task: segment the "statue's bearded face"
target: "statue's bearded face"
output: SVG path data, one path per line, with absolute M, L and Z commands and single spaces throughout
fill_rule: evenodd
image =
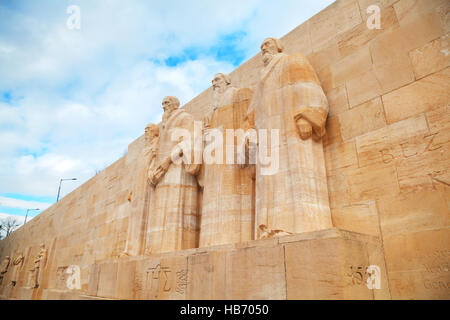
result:
M 264 66 L 265 65 L 267 65 L 278 52 L 278 48 L 275 41 L 272 39 L 265 39 L 261 46 L 261 53 L 263 57 Z
M 162 106 L 165 113 L 168 112 L 170 112 L 178 107 L 176 105 L 171 99 L 166 98 L 165 98 L 162 103 Z
M 154 138 L 158 136 L 158 127 L 155 125 L 151 125 L 153 126 L 147 126 L 145 129 L 145 136 L 148 141 L 150 141 L 154 139 Z
M 227 85 L 227 83 L 223 75 L 216 75 L 212 81 L 213 90 L 217 90 L 224 89 Z

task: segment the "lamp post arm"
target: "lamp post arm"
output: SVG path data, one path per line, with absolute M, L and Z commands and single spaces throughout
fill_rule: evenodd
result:
M 60 179 L 60 181 L 58 191 L 56 203 L 57 202 L 59 201 L 60 192 L 61 188 L 61 184 L 63 179 Z

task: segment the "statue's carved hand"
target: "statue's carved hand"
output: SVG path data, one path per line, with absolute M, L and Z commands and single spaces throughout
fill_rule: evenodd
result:
M 150 157 L 152 158 L 156 157 L 157 153 L 157 152 L 156 148 L 151 148 L 150 153 Z
M 151 184 L 154 186 L 156 186 L 161 180 L 165 173 L 161 167 L 158 167 L 154 172 L 150 180 Z
M 160 168 L 165 172 L 163 173 L 167 172 L 168 169 L 171 163 L 171 161 L 170 157 L 168 158 L 160 164 L 159 168 Z M 180 156 L 182 155 L 181 150 L 180 155 Z
M 152 185 L 155 186 L 159 183 L 166 173 L 167 172 L 171 162 L 171 160 L 172 159 L 168 158 L 160 164 L 150 175 L 149 173 L 149 178 Z
M 297 127 L 299 130 L 301 139 L 304 140 L 311 138 L 313 129 L 311 124 L 305 119 L 303 118 L 301 118 L 297 120 Z

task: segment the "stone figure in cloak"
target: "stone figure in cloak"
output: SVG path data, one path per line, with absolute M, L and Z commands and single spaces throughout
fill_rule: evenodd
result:
M 0 267 L 0 285 L 2 284 L 4 277 L 6 274 L 8 270 L 10 263 L 10 257 L 8 256 L 6 256 L 2 263 Z
M 11 283 L 14 287 L 17 283 L 19 279 L 19 274 L 22 267 L 23 266 L 24 258 L 23 254 L 21 252 L 17 254 L 16 258 L 14 258 L 13 263 L 13 271 L 11 279 Z
M 40 250 L 34 261 L 34 267 L 35 268 L 31 269 L 32 275 L 33 284 L 32 285 L 33 288 L 38 288 L 39 286 L 40 280 L 40 276 L 42 272 L 42 269 L 44 269 L 46 265 L 48 253 L 46 247 L 45 249 L 45 244 L 42 243 L 40 246 Z
M 194 117 L 182 109 L 179 109 L 180 103 L 176 97 L 165 97 L 162 103 L 164 111 L 162 122 L 159 126 L 159 146 L 155 158 L 155 163 L 151 167 L 148 173 L 148 179 L 153 188 L 150 197 L 146 233 L 145 254 L 150 254 L 194 248 L 198 246 L 198 228 L 197 197 L 198 187 L 196 175 L 198 175 L 201 164 L 195 164 L 193 160 L 194 152 L 188 148 L 193 146 L 194 128 Z
M 135 174 L 133 178 L 133 183 L 129 198 L 131 210 L 128 226 L 127 235 L 127 239 L 124 252 L 120 254 L 121 257 L 128 256 L 137 256 L 143 254 L 145 239 L 145 233 L 148 214 L 148 207 L 149 201 L 152 191 L 148 181 L 148 175 L 153 171 L 156 161 L 156 156 L 158 151 L 159 131 L 158 125 L 151 123 L 145 127 L 145 144 L 139 155 L 139 161 L 136 162 Z
M 270 137 L 271 130 L 279 130 L 279 141 L 267 142 L 267 154 L 279 150 L 279 165 L 276 171 L 267 171 L 262 163 L 257 160 L 256 171 L 256 215 L 255 234 L 261 234 L 260 230 L 276 230 L 275 235 L 308 232 L 332 227 L 331 216 L 329 205 L 323 147 L 321 139 L 325 133 L 325 126 L 328 113 L 328 102 L 316 73 L 306 58 L 300 54 L 285 54 L 279 39 L 269 38 L 264 40 L 261 46 L 261 52 L 264 65 L 248 111 L 247 118 L 257 130 L 260 137 L 260 129 L 269 131 L 266 136 Z M 258 155 L 261 155 L 261 140 L 259 136 L 258 147 Z
M 232 86 L 230 76 L 220 73 L 212 79 L 213 93 L 213 101 L 209 112 L 204 120 L 206 146 L 205 147 L 205 156 L 211 149 L 212 157 L 203 157 L 203 164 L 198 184 L 203 188 L 201 220 L 199 246 L 202 247 L 247 241 L 253 239 L 254 206 L 252 201 L 253 191 L 253 181 L 246 172 L 247 169 L 241 168 L 237 165 L 237 158 L 236 154 L 238 146 L 235 136 L 227 136 L 226 130 L 231 129 L 235 130 L 242 129 L 252 94 L 252 90 L 246 88 L 238 89 Z M 215 143 L 218 149 L 210 148 Z M 227 155 L 227 150 L 231 150 Z

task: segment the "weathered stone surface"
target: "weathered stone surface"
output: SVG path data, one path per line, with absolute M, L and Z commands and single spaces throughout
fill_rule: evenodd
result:
M 357 167 L 358 161 L 355 144 L 352 140 L 344 143 L 331 145 L 325 148 L 325 156 L 327 167 L 328 172 L 332 172 L 339 169 L 343 168 L 352 167 Z
M 368 289 L 365 283 L 365 270 L 371 262 L 379 262 L 380 248 L 373 244 L 370 249 L 376 249 L 368 256 L 364 256 L 363 252 L 367 252 L 367 243 L 361 239 L 354 238 L 351 234 L 348 238 L 346 231 L 334 237 L 330 236 L 321 237 L 311 240 L 301 240 L 285 244 L 286 274 L 287 291 L 288 299 L 313 299 L 317 296 L 322 296 L 326 299 L 345 299 L 351 297 L 355 299 L 374 299 L 374 292 Z M 389 291 L 386 277 L 383 281 L 384 287 L 374 291 L 383 290 L 383 298 L 389 298 Z
M 345 141 L 371 131 L 376 130 L 384 126 L 386 122 L 384 115 L 382 102 L 380 98 L 377 98 L 351 109 L 338 115 L 341 129 L 342 137 Z
M 382 91 L 380 83 L 375 74 L 373 70 L 371 70 L 360 76 L 356 78 L 349 80 L 346 84 L 348 95 L 349 104 L 351 108 L 361 104 L 381 95 Z
M 400 192 L 397 177 L 395 165 L 383 164 L 376 164 L 361 168 L 350 170 L 347 176 L 350 193 L 352 201 L 356 201 L 377 199 L 387 194 L 396 195 Z
M 362 22 L 357 1 L 353 0 L 339 0 L 328 7 L 327 10 L 322 11 L 314 16 L 309 20 L 310 26 L 311 37 L 313 48 L 317 48 L 321 47 L 338 34 L 344 32 L 361 23 Z
M 339 50 L 342 56 L 346 56 L 354 52 L 360 48 L 364 46 L 379 35 L 389 30 L 395 29 L 399 26 L 398 23 L 394 8 L 391 6 L 380 11 L 380 29 L 368 29 L 366 21 L 368 20 L 364 18 L 364 22 L 348 31 L 339 35 L 338 38 L 338 42 Z M 375 1 L 371 1 L 370 5 L 376 4 Z M 367 11 L 365 11 L 363 15 L 367 15 Z M 362 5 L 361 9 L 364 7 Z
M 414 50 L 409 53 L 414 70 L 415 75 L 417 80 L 419 79 L 450 66 L 450 37 L 448 33 L 446 35 L 427 44 L 420 48 Z
M 119 275 L 114 298 L 139 299 L 259 299 L 316 299 L 320 297 L 327 299 L 382 299 L 389 298 L 389 294 L 381 244 L 378 238 L 336 229 L 329 229 L 320 231 L 243 243 L 236 247 L 229 245 L 182 251 L 150 257 L 127 258 L 120 262 L 118 267 L 104 267 L 118 264 L 113 261 L 106 261 L 99 264 L 101 282 L 113 274 Z M 368 276 L 365 272 L 367 267 L 372 264 L 380 267 L 381 289 L 369 290 L 365 282 Z M 61 294 L 73 294 L 73 292 L 61 289 L 59 299 L 63 298 Z M 355 272 L 361 272 L 363 278 L 359 279 Z M 55 297 L 55 292 L 47 294 L 47 297 Z M 104 290 L 105 298 L 112 298 Z
M 405 157 L 409 157 L 425 150 L 432 137 L 429 133 L 427 122 L 424 115 L 419 115 L 391 124 L 356 138 L 356 145 L 358 154 L 359 166 L 362 167 L 372 164 L 379 163 L 385 163 L 387 164 Z
M 383 96 L 383 101 L 386 114 L 386 119 L 389 124 L 397 121 L 402 120 L 420 113 L 436 109 L 448 105 L 450 100 L 450 69 L 448 68 L 444 70 L 417 81 L 405 87 L 399 89 Z
M 329 110 L 330 116 L 332 116 L 338 114 L 347 110 L 348 110 L 349 106 L 346 86 L 343 85 L 339 87 L 332 90 L 327 93 L 327 96 L 329 104 L 330 112 Z
M 395 197 L 386 196 L 379 200 L 380 218 L 381 227 L 383 231 L 383 236 L 387 237 L 398 234 L 410 233 L 428 229 L 432 229 L 445 228 L 450 225 L 450 214 L 445 196 L 433 188 L 427 188 L 425 189 L 408 193 Z
M 327 121 L 326 132 L 325 137 L 324 135 L 323 142 L 324 146 L 330 145 L 336 143 L 342 142 L 341 130 L 340 129 L 339 117 L 337 116 L 330 116 Z
M 366 46 L 358 48 L 358 50 L 351 54 L 336 62 L 330 66 L 331 78 L 331 87 L 335 88 L 343 84 L 347 81 L 362 75 L 372 68 L 372 60 L 369 48 Z
M 366 201 L 364 202 L 355 202 L 342 206 L 337 207 L 332 209 L 332 213 L 333 225 L 337 228 L 376 236 L 380 236 L 379 220 L 377 208 L 375 201 Z
M 393 299 L 448 299 L 449 281 L 448 271 L 449 255 L 449 228 L 442 229 L 434 229 L 410 233 L 401 233 L 385 238 L 384 243 L 384 248 L 386 257 L 387 267 L 389 271 L 391 292 Z
M 340 60 L 341 56 L 338 45 L 337 41 L 330 44 L 329 43 L 326 47 L 315 49 L 313 53 L 312 53 L 307 56 L 311 64 L 314 68 L 318 72 L 331 64 L 335 63 L 336 61 Z M 303 51 L 298 51 L 301 52 Z

